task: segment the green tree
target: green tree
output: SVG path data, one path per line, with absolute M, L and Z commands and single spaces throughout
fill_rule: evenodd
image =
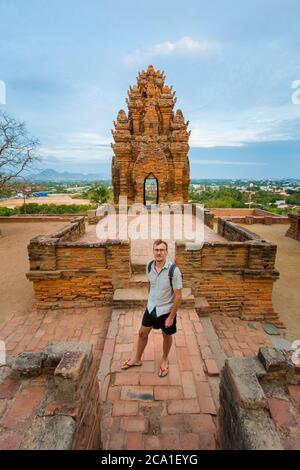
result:
M 224 187 L 220 187 L 219 189 L 215 189 L 207 188 L 203 191 L 199 192 L 194 189 L 195 188 L 190 188 L 189 197 L 192 201 L 201 202 L 206 208 L 235 207 L 237 208 L 242 207 L 246 207 L 244 199 L 245 199 L 245 195 L 240 191 L 234 188 Z
M 92 202 L 99 204 L 107 203 L 110 197 L 110 192 L 107 186 L 100 184 L 96 183 L 91 186 L 91 187 L 88 191 L 88 196 L 91 202 Z
M 293 195 L 287 197 L 286 201 L 288 204 L 295 205 L 299 205 L 300 207 L 300 192 L 294 192 Z

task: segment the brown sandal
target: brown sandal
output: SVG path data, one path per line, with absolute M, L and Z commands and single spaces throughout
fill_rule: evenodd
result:
M 121 367 L 121 369 L 128 369 L 132 367 L 137 367 L 142 365 L 142 363 L 138 364 L 134 363 L 132 364 L 128 364 L 130 360 L 130 358 L 128 359 L 126 359 Z

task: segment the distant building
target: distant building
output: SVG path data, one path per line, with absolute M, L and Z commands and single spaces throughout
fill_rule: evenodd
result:
M 279 201 L 275 201 L 275 205 L 279 208 L 285 208 L 289 207 L 286 203 L 286 201 L 284 200 L 277 200 Z
M 46 197 L 48 196 L 48 192 L 41 191 L 39 192 L 35 192 L 31 195 L 34 197 Z

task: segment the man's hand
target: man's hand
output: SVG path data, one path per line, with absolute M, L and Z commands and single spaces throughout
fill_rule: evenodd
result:
M 167 328 L 172 326 L 174 321 L 174 317 L 176 316 L 171 316 L 171 314 L 166 318 L 165 323 L 165 327 Z

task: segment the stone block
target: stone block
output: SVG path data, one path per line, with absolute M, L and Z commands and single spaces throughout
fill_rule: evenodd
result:
M 281 350 L 273 348 L 267 347 L 260 347 L 258 354 L 258 358 L 261 362 L 265 368 L 267 372 L 276 371 L 283 371 L 287 370 L 288 365 L 287 364 L 286 358 L 284 354 Z
M 40 418 L 36 418 L 35 422 L 32 428 L 31 432 L 33 436 L 29 449 L 32 450 L 71 450 L 76 429 L 76 422 L 71 416 L 60 416 L 53 416 Z
M 44 354 L 43 364 L 43 368 L 48 368 L 55 369 L 58 365 L 62 358 L 65 352 L 69 351 L 70 352 L 80 352 L 86 355 L 89 360 L 91 359 L 92 351 L 92 347 L 90 344 L 83 342 L 76 342 L 72 341 L 68 342 L 62 342 L 53 342 L 47 345 L 43 350 Z
M 56 368 L 54 373 L 55 379 L 59 377 L 63 379 L 70 379 L 77 382 L 84 368 L 86 357 L 85 353 L 78 351 L 68 351 L 64 353 L 64 354 L 60 362 Z
M 282 450 L 283 448 L 280 438 L 272 421 L 262 410 L 247 410 L 247 412 L 242 416 L 240 437 L 241 441 L 241 447 L 235 447 L 235 449 L 250 450 Z
M 34 352 L 23 352 L 17 356 L 12 366 L 12 369 L 15 374 L 26 376 L 36 376 L 41 374 L 42 367 L 42 363 L 45 356 L 44 353 Z
M 232 388 L 234 397 L 242 408 L 256 409 L 261 408 L 267 408 L 267 403 L 265 394 L 257 378 L 255 371 L 248 366 L 252 364 L 247 361 L 248 358 L 231 358 L 226 361 L 225 366 L 225 372 L 227 375 L 228 380 Z

